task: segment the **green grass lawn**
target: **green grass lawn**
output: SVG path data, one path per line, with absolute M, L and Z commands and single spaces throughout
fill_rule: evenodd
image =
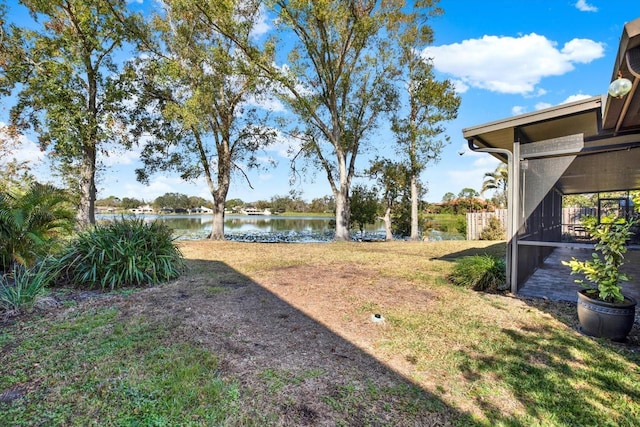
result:
M 0 331 L 0 426 L 66 425 L 171 426 L 313 425 L 322 421 L 331 425 L 425 425 L 435 421 L 454 425 L 555 426 L 640 426 L 640 334 L 636 325 L 627 344 L 618 344 L 587 338 L 576 331 L 575 307 L 570 304 L 518 299 L 511 295 L 485 294 L 453 287 L 445 279 L 455 257 L 475 253 L 502 253 L 504 245 L 486 242 L 299 244 L 261 244 L 189 242 L 182 246 L 190 267 L 188 273 L 177 282 L 153 290 L 123 291 L 82 301 L 67 299 L 62 307 L 5 320 Z M 319 392 L 335 375 L 328 366 L 314 365 L 285 369 L 275 362 L 241 374 L 229 368 L 231 360 L 251 362 L 261 349 L 274 348 L 270 343 L 243 342 L 242 325 L 232 324 L 218 336 L 233 344 L 228 352 L 204 344 L 212 332 L 204 317 L 187 328 L 187 320 L 196 315 L 178 304 L 184 300 L 196 303 L 230 297 L 238 290 L 227 285 L 245 280 L 286 293 L 308 295 L 309 307 L 300 299 L 305 315 L 361 348 L 363 357 L 379 362 L 380 368 L 400 375 L 404 382 L 386 385 L 373 381 L 374 372 L 348 371 L 330 393 Z M 302 391 L 317 399 L 308 407 L 325 409 L 323 414 L 301 408 L 296 399 Z M 384 313 L 385 326 L 373 330 L 365 321 L 373 310 Z M 324 289 L 323 272 L 345 282 L 331 290 Z M 268 313 L 270 301 L 260 297 L 256 300 Z M 296 272 L 308 273 L 305 281 L 292 280 Z M 240 357 L 231 353 L 241 347 L 252 350 Z M 284 323 L 286 316 L 275 309 L 274 317 Z M 333 308 L 331 318 L 317 315 Z M 291 347 L 291 355 L 309 348 Z M 224 315 L 203 311 L 207 316 Z

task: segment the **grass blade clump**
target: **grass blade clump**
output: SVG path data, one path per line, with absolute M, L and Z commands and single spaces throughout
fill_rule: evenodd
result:
M 504 259 L 485 254 L 464 257 L 457 260 L 452 272 L 448 277 L 449 281 L 456 285 L 480 291 L 493 291 L 504 290 L 506 285 L 506 267 Z
M 174 244 L 171 229 L 163 223 L 157 222 L 146 223 L 141 219 L 125 219 L 97 226 L 91 230 L 81 233 L 68 247 L 62 257 L 58 260 L 66 275 L 65 279 L 73 285 L 85 288 L 114 289 L 127 286 L 138 286 L 162 283 L 179 276 L 184 268 L 184 262 L 181 252 Z
M 47 262 L 41 262 L 29 268 L 27 268 L 20 264 L 14 264 L 12 270 L 5 274 L 0 276 L 0 310 L 18 312 L 23 309 L 32 307 L 36 298 L 44 293 L 46 287 L 54 276 Z

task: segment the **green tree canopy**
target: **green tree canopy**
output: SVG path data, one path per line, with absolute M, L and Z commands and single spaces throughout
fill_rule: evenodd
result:
M 376 189 L 370 189 L 363 185 L 354 186 L 351 198 L 351 226 L 357 227 L 362 236 L 364 233 L 364 228 L 366 224 L 371 224 L 375 223 L 379 207 L 379 203 Z
M 77 221 L 82 226 L 95 223 L 94 204 L 96 196 L 96 175 L 99 153 L 106 153 L 105 142 L 122 140 L 125 134 L 115 119 L 114 110 L 126 94 L 115 89 L 111 76 L 119 70 L 113 58 L 129 40 L 130 28 L 136 26 L 139 19 L 127 13 L 127 0 L 20 0 L 29 10 L 32 21 L 21 26 L 12 23 L 6 33 L 0 60 L 1 91 L 6 94 L 13 88 L 17 88 L 17 103 L 10 110 L 10 124 L 20 131 L 34 130 L 42 147 L 50 151 L 50 158 L 54 159 L 61 175 L 78 197 Z
M 204 2 L 200 1 L 166 0 L 160 4 L 162 9 L 151 18 L 150 38 L 140 42 L 142 55 L 129 64 L 126 82 L 128 90 L 136 93 L 137 103 L 134 115 L 135 136 L 151 135 L 153 139 L 145 144 L 141 158 L 145 166 L 137 170 L 138 180 L 146 183 L 151 175 L 161 172 L 177 172 L 183 180 L 205 179 L 213 199 L 213 221 L 211 239 L 224 240 L 224 208 L 233 172 L 248 180 L 245 169 L 267 165 L 258 160 L 256 152 L 275 139 L 275 131 L 267 126 L 267 115 L 264 109 L 258 108 L 252 102 L 259 97 L 264 87 L 261 80 L 244 55 L 229 38 L 219 32 L 210 22 L 217 21 L 239 41 L 246 45 L 251 37 L 254 22 L 258 17 L 259 3 L 254 1 Z
M 424 57 L 422 53 L 425 47 L 433 41 L 432 33 L 419 12 L 413 12 L 414 17 L 402 26 L 400 41 L 398 47 L 399 80 L 404 91 L 401 105 L 392 118 L 392 130 L 396 136 L 397 153 L 409 172 L 409 183 L 411 191 L 411 223 L 410 240 L 419 239 L 418 220 L 419 188 L 419 177 L 429 163 L 438 162 L 444 146 L 449 143 L 449 136 L 445 134 L 444 122 L 455 119 L 460 105 L 460 98 L 456 93 L 452 82 L 448 80 L 438 81 L 435 77 L 431 60 Z M 414 7 L 427 8 L 432 6 L 432 1 L 416 1 Z M 436 9 L 433 13 L 441 13 L 440 9 Z
M 179 193 L 166 193 L 163 195 L 158 197 L 154 200 L 154 204 L 158 209 L 167 208 L 175 209 L 177 208 L 186 209 L 190 207 L 189 196 Z
M 377 159 L 372 162 L 370 168 L 365 172 L 370 176 L 375 179 L 381 190 L 382 206 L 384 210 L 383 219 L 385 224 L 386 240 L 392 240 L 393 234 L 394 224 L 393 220 L 399 218 L 403 217 L 402 213 L 407 210 L 401 206 L 403 202 L 409 200 L 411 192 L 410 182 L 411 176 L 407 164 L 400 162 L 396 162 L 386 159 Z M 400 225 L 400 229 L 409 229 L 410 225 L 407 227 Z
M 397 104 L 397 91 L 393 80 L 398 74 L 392 47 L 398 44 L 403 25 L 417 25 L 416 16 L 423 17 L 433 2 L 429 1 L 418 1 L 409 6 L 402 0 L 381 1 L 377 0 L 339 0 L 317 1 L 267 0 L 266 5 L 276 17 L 281 38 L 275 37 L 263 45 L 236 42 L 273 82 L 283 102 L 296 117 L 296 125 L 290 131 L 300 142 L 299 150 L 295 153 L 292 169 L 295 177 L 300 171 L 296 165 L 302 160 L 304 172 L 309 165 L 320 168 L 326 176 L 334 195 L 336 206 L 335 240 L 348 240 L 350 219 L 350 187 L 356 172 L 356 161 L 359 154 L 372 144 L 371 136 L 383 114 L 393 111 Z M 230 38 L 237 39 L 231 32 L 225 31 Z M 218 20 L 218 28 L 224 28 L 224 23 Z
M 62 238 L 70 234 L 74 225 L 73 211 L 67 193 L 50 185 L 35 182 L 22 191 L 0 191 L 0 272 L 6 272 L 14 262 L 29 268 L 40 258 L 45 256 L 60 246 Z

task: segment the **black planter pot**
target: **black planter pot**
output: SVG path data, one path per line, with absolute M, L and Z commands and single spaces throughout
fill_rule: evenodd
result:
M 589 297 L 585 290 L 579 290 L 578 295 L 577 312 L 582 332 L 590 336 L 605 338 L 615 341 L 624 341 L 631 330 L 635 319 L 635 308 L 637 304 L 636 300 L 630 297 L 625 297 L 624 303 L 610 303 Z

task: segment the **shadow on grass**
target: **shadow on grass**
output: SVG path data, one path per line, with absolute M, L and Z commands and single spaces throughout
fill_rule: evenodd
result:
M 208 341 L 214 354 L 226 354 L 232 371 L 244 376 L 258 394 L 276 421 L 298 425 L 328 422 L 337 425 L 430 425 L 450 422 L 461 425 L 478 425 L 479 421 L 446 404 L 437 396 L 416 387 L 413 383 L 269 291 L 222 263 L 198 260 L 191 262 L 192 268 L 205 275 L 220 277 L 218 285 L 228 289 L 224 300 L 212 302 L 212 310 L 221 302 L 232 318 L 233 330 L 217 325 L 230 341 L 218 334 L 216 339 Z M 483 343 L 453 351 L 460 362 L 456 368 L 469 384 L 469 397 L 484 414 L 484 425 L 640 425 L 638 407 L 640 384 L 637 353 L 630 353 L 574 333 L 570 304 L 539 300 L 527 300 L 531 306 L 552 315 L 569 326 L 569 330 L 545 325 L 534 328 L 514 318 L 515 328 L 502 329 L 499 340 L 488 347 Z M 486 398 L 486 393 L 501 390 L 521 405 L 509 414 Z M 487 248 L 459 252 L 445 259 L 476 254 L 504 252 L 504 244 L 498 243 Z M 297 405 L 287 404 L 287 396 L 297 395 Z M 246 356 L 253 361 L 249 370 L 242 361 Z M 315 391 L 309 393 L 310 383 Z M 308 372 L 322 373 L 316 376 Z
M 498 242 L 487 247 L 479 248 L 471 248 L 463 250 L 457 252 L 449 253 L 445 256 L 440 257 L 432 258 L 432 260 L 454 261 L 462 257 L 478 255 L 484 255 L 486 254 L 504 258 L 506 250 L 506 242 Z
M 0 334 L 0 397 L 0 425 L 157 425 L 302 426 L 306 425 L 383 426 L 477 425 L 477 421 L 416 385 L 336 333 L 225 263 L 206 260 L 187 260 L 189 273 L 172 283 L 131 293 L 83 301 L 67 310 L 63 309 L 51 316 L 12 325 Z
M 224 368 L 228 374 L 241 378 L 246 388 L 247 397 L 243 404 L 251 406 L 250 413 L 261 414 L 261 423 L 280 425 L 380 425 L 399 426 L 460 424 L 465 426 L 478 424 L 470 416 L 448 405 L 438 397 L 422 389 L 321 323 L 321 319 L 315 320 L 273 293 L 222 262 L 202 260 L 189 260 L 189 265 L 198 288 L 192 298 L 207 293 L 207 288 L 216 287 L 215 297 L 207 298 L 192 306 L 191 317 L 185 320 L 180 334 L 199 343 L 224 359 Z
M 479 393 L 474 398 L 489 419 L 490 425 L 550 425 L 567 426 L 571 425 L 628 426 L 640 425 L 640 415 L 637 404 L 640 398 L 638 383 L 639 377 L 637 367 L 609 347 L 591 339 L 554 327 L 530 328 L 522 327 L 518 330 L 503 328 L 503 343 L 496 351 L 489 352 L 471 349 L 462 352 L 462 362 L 458 368 L 469 381 L 486 381 L 487 377 L 502 384 L 506 392 L 518 399 L 527 414 L 517 418 L 505 417 L 499 409 L 488 404 Z M 639 362 L 636 356 L 632 362 Z

